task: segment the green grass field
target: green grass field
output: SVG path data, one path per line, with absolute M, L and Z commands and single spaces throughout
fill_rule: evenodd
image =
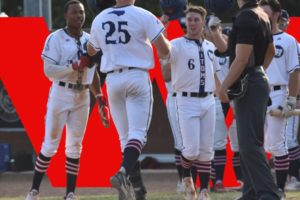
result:
M 183 200 L 183 196 L 176 194 L 172 193 L 154 193 L 148 195 L 148 200 Z M 236 192 L 229 192 L 227 193 L 210 193 L 211 199 L 214 200 L 233 200 L 240 195 Z M 79 196 L 81 200 L 118 200 L 117 195 L 100 195 L 98 196 Z M 298 192 L 288 192 L 287 195 L 287 200 L 300 200 L 300 191 Z M 61 197 L 42 197 L 41 200 L 60 200 L 63 198 Z M 24 200 L 24 199 L 23 195 L 22 197 L 10 198 L 0 198 L 0 200 Z

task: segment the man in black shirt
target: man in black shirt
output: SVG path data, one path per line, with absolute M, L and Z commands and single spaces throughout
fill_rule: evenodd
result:
M 256 0 L 236 0 L 240 9 L 234 19 L 232 32 L 229 37 L 228 50 L 230 58 L 230 70 L 219 91 L 219 95 L 222 102 L 229 102 L 227 91 L 235 83 L 247 74 L 247 78 L 248 82 L 246 91 L 242 97 L 234 98 L 234 105 L 237 125 L 238 139 L 240 148 L 241 166 L 243 175 L 244 187 L 242 192 L 242 196 L 238 200 L 280 200 L 278 189 L 274 182 L 271 173 L 263 147 L 264 131 L 264 124 L 269 95 L 269 90 L 268 81 L 264 71 L 270 63 L 275 53 L 271 30 L 271 26 L 268 17 L 261 8 L 259 8 Z

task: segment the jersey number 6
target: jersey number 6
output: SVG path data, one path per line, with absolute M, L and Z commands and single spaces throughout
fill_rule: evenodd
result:
M 116 30 L 116 26 L 112 21 L 109 21 L 102 23 L 102 29 L 104 30 L 108 29 L 106 34 L 105 36 L 106 40 L 106 44 L 115 44 L 119 43 L 126 44 L 129 42 L 131 37 L 129 33 L 125 28 L 128 26 L 128 22 L 124 21 L 119 21 L 117 25 L 118 29 L 119 30 Z M 112 38 L 113 34 L 117 31 L 119 33 L 123 34 L 121 35 L 119 37 L 117 42 L 117 40 L 113 40 Z M 122 36 L 123 35 L 123 38 Z

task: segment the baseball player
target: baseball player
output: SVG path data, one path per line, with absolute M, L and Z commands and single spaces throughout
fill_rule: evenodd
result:
M 215 122 L 215 104 L 213 94 L 215 90 L 215 77 L 217 83 L 221 84 L 215 73 L 218 66 L 214 54 L 215 46 L 210 42 L 202 38 L 203 29 L 205 22 L 206 10 L 198 6 L 189 5 L 185 12 L 186 14 L 186 20 L 187 34 L 183 37 L 175 39 L 171 42 L 171 51 L 170 58 L 166 61 L 169 63 L 163 67 L 171 68 L 171 76 L 172 86 L 175 92 L 178 121 L 183 143 L 183 148 L 181 158 L 183 169 L 183 180 L 185 187 L 185 199 L 190 200 L 195 200 L 197 197 L 193 181 L 191 175 L 191 169 L 192 163 L 197 163 L 201 184 L 199 200 L 209 199 L 208 190 L 208 186 L 211 168 L 211 161 L 213 157 L 213 145 Z
M 146 142 L 147 138 L 147 132 L 151 121 L 153 100 L 151 83 L 149 79 L 148 70 L 154 67 L 154 58 L 151 43 L 155 45 L 160 58 L 166 58 L 169 56 L 170 46 L 169 42 L 165 38 L 162 33 L 165 29 L 161 22 L 151 13 L 141 8 L 134 6 L 135 0 L 117 0 L 116 5 L 101 12 L 93 21 L 91 31 L 91 37 L 88 44 L 88 51 L 90 55 L 94 55 L 97 51 L 102 50 L 103 54 L 101 62 L 101 72 L 107 73 L 106 81 L 108 96 L 112 117 L 116 126 L 119 135 L 123 156 L 123 160 L 120 170 L 110 179 L 111 185 L 119 191 L 119 199 L 133 199 L 131 182 L 127 179 L 129 174 L 139 169 L 137 161 L 142 149 Z M 135 198 L 146 199 L 145 195 L 146 191 L 142 191 L 143 195 Z M 135 188 L 136 193 L 141 188 Z
M 296 97 L 299 85 L 299 76 L 300 68 L 298 56 L 298 45 L 295 38 L 279 29 L 279 21 L 281 9 L 280 3 L 276 0 L 260 0 L 260 5 L 268 15 L 272 22 L 272 29 L 274 44 L 276 49 L 276 53 L 271 63 L 267 69 L 266 72 L 269 79 L 269 83 L 271 91 L 270 93 L 270 97 L 272 101 L 272 105 L 268 107 L 268 111 L 281 106 L 284 112 L 295 108 L 296 104 Z M 282 117 L 273 117 L 268 114 L 266 117 L 265 128 L 265 149 L 273 154 L 276 174 L 277 185 L 283 192 L 285 185 L 289 168 L 289 155 L 285 140 L 286 142 L 285 134 L 286 118 Z
M 289 154 L 289 179 L 286 185 L 285 189 L 288 190 L 299 190 L 300 188 L 299 176 L 300 160 L 300 151 L 299 144 L 297 138 L 297 133 L 299 125 L 299 116 L 292 116 L 287 119 L 287 125 L 285 129 L 286 138 L 286 142 Z M 289 15 L 287 11 L 283 9 L 281 9 L 281 13 L 279 23 L 279 27 L 282 31 L 286 31 L 287 28 L 289 24 Z M 300 91 L 298 93 L 297 100 L 299 103 L 299 99 Z M 300 44 L 298 44 L 299 48 L 300 50 Z M 299 53 L 299 57 L 300 59 L 300 55 Z
M 298 140 L 297 138 L 299 126 L 299 116 L 295 115 L 290 117 L 287 120 L 287 125 L 285 129 L 286 135 L 286 142 L 288 150 L 289 156 L 289 180 L 286 185 L 285 189 L 291 191 L 300 190 L 300 178 L 299 174 L 300 164 L 300 150 Z M 300 108 L 300 89 L 299 89 L 297 97 L 297 103 L 296 108 Z M 300 44 L 299 47 L 300 49 Z
M 213 190 L 216 192 L 222 192 L 227 191 L 224 189 L 223 182 L 224 173 L 226 162 L 226 154 L 227 134 L 229 135 L 231 148 L 234 153 L 233 159 L 232 160 L 236 177 L 241 188 L 243 184 L 241 174 L 239 154 L 239 148 L 237 138 L 236 124 L 235 119 L 232 124 L 228 131 L 227 130 L 225 122 L 225 118 L 230 107 L 230 103 L 222 103 L 216 95 L 215 99 L 216 107 L 216 119 L 214 139 L 214 151 L 215 149 L 214 158 L 212 164 L 212 168 L 211 177 L 213 184 Z M 229 69 L 229 58 L 226 54 L 227 46 L 227 38 L 232 28 L 226 28 L 222 32 L 221 21 L 216 15 L 211 15 L 207 17 L 207 23 L 205 34 L 206 38 L 214 43 L 217 49 L 214 54 L 217 56 L 218 64 L 220 65 L 220 69 L 217 73 L 218 77 L 222 82 L 225 78 L 228 73 Z
M 77 176 L 79 169 L 79 160 L 82 149 L 82 142 L 87 122 L 90 103 L 90 97 L 89 90 L 90 84 L 92 91 L 96 97 L 100 107 L 105 107 L 104 98 L 100 90 L 99 83 L 99 79 L 95 72 L 95 68 L 86 55 L 86 45 L 90 35 L 81 30 L 85 20 L 85 11 L 82 3 L 76 0 L 71 0 L 66 3 L 64 9 L 64 13 L 67 24 L 65 28 L 56 31 L 49 35 L 46 41 L 42 55 L 44 66 L 45 75 L 52 81 L 47 107 L 45 135 L 41 150 L 36 162 L 32 186 L 30 191 L 26 197 L 26 200 L 39 200 L 39 189 L 42 179 L 50 164 L 51 159 L 56 152 L 61 138 L 63 127 L 67 124 L 66 133 L 66 169 L 67 177 L 66 200 L 72 200 L 77 199 L 74 194 Z M 106 110 L 101 108 L 101 112 Z

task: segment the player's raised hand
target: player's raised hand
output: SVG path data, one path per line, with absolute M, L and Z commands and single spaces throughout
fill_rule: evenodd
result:
M 109 108 L 108 106 L 106 97 L 102 95 L 98 95 L 97 94 L 96 99 L 98 105 L 98 109 L 101 119 L 102 123 L 105 128 L 109 128 L 110 124 L 110 113 Z

